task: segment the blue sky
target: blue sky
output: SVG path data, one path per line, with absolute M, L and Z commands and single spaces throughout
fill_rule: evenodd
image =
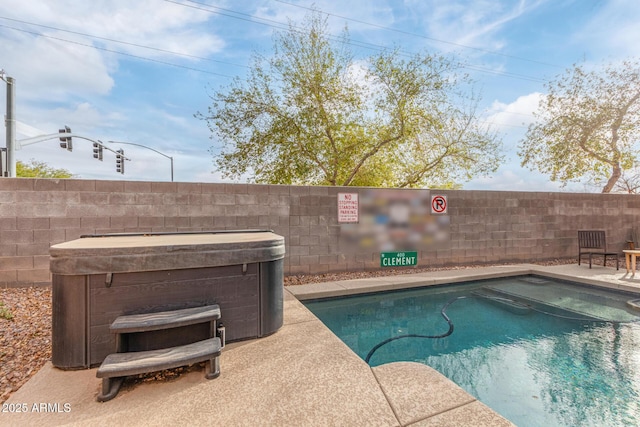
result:
M 33 0 L 0 3 L 0 67 L 16 80 L 16 112 L 18 139 L 55 132 L 65 124 L 75 132 L 102 141 L 122 141 L 144 145 L 174 158 L 175 181 L 188 182 L 224 182 L 220 174 L 215 171 L 210 147 L 221 144 L 211 139 L 206 123 L 193 117 L 196 112 L 205 112 L 210 104 L 209 94 L 246 74 L 252 52 L 269 55 L 273 45 L 272 34 L 285 28 L 289 19 L 299 24 L 312 6 L 328 14 L 330 30 L 336 34 L 347 24 L 353 44 L 367 43 L 366 47 L 351 46 L 356 56 L 365 57 L 382 48 L 398 46 L 408 52 L 430 51 L 457 55 L 465 64 L 482 95 L 481 118 L 501 133 L 506 161 L 492 177 L 478 178 L 464 185 L 464 189 L 555 191 L 561 187 L 539 174 L 522 168 L 516 150 L 544 90 L 544 83 L 578 62 L 592 68 L 640 54 L 640 3 L 636 0 L 410 0 L 403 1 L 353 0 L 347 2 L 327 0 L 257 0 L 253 1 L 125 0 Z M 40 160 L 56 168 L 65 168 L 85 179 L 170 180 L 170 160 L 146 148 L 113 144 L 113 149 L 123 148 L 129 160 L 124 175 L 115 172 L 115 157 L 107 152 L 103 163 L 93 159 L 91 142 L 75 140 L 73 153 L 60 148 L 57 139 L 24 147 L 16 152 L 18 161 Z M 572 184 L 563 190 L 585 191 L 584 184 Z M 4 109 L 5 84 L 1 84 L 0 95 Z M 0 133 L 0 146 L 4 146 L 4 132 Z

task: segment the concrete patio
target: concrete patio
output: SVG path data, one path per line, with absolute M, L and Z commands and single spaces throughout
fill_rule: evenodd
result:
M 125 388 L 113 401 L 98 404 L 95 399 L 101 387 L 94 370 L 60 371 L 49 363 L 7 401 L 3 407 L 27 409 L 24 413 L 0 413 L 0 424 L 5 426 L 102 425 L 204 425 L 239 426 L 272 425 L 417 426 L 505 426 L 513 425 L 443 376 L 427 366 L 409 362 L 394 363 L 371 368 L 344 344 L 301 304 L 298 300 L 524 274 L 535 274 L 640 293 L 640 278 L 632 278 L 623 269 L 583 265 L 542 266 L 523 264 L 514 265 L 434 272 L 287 287 L 285 292 L 284 325 L 278 332 L 266 338 L 227 345 L 221 356 L 221 376 L 214 380 L 206 380 L 202 371 L 188 373 L 173 381 L 152 381 Z

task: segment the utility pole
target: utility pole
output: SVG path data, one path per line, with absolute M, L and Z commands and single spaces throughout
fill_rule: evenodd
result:
M 0 79 L 4 80 L 7 84 L 6 101 L 6 116 L 5 120 L 6 132 L 7 168 L 7 177 L 16 177 L 16 164 L 15 149 L 16 135 L 15 131 L 16 127 L 16 123 L 14 115 L 15 93 L 15 80 L 11 77 L 5 77 L 4 70 L 0 70 Z

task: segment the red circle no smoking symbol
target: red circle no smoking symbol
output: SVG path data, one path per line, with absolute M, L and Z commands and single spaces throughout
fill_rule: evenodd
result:
M 438 195 L 432 197 L 431 205 L 432 209 L 432 213 L 436 213 L 440 214 L 442 213 L 446 213 L 447 207 L 447 201 L 446 196 Z

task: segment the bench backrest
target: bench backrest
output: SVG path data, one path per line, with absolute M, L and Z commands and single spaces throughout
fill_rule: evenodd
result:
M 606 242 L 605 231 L 601 230 L 579 230 L 578 233 L 578 241 L 579 249 L 599 249 L 606 250 Z

